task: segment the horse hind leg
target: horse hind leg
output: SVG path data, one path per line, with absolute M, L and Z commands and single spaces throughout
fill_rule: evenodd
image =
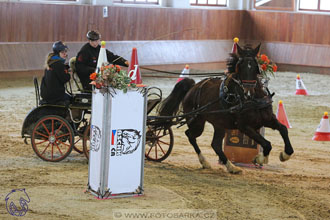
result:
M 214 128 L 214 134 L 211 146 L 212 146 L 213 149 L 219 157 L 219 161 L 221 161 L 226 167 L 228 172 L 233 174 L 237 174 L 242 173 L 242 169 L 241 169 L 233 164 L 232 164 L 230 160 L 228 160 L 224 153 L 222 149 L 222 145 L 223 139 L 225 135 L 225 130 L 223 129 L 218 128 Z
M 200 136 L 202 133 L 204 129 L 205 124 L 205 120 L 201 120 L 198 116 L 197 118 L 192 121 L 192 122 L 188 124 L 188 130 L 185 131 L 186 136 L 187 136 L 190 143 L 194 148 L 194 149 L 198 156 L 199 160 L 199 161 L 204 169 L 211 169 L 211 167 L 201 152 L 201 151 L 197 143 L 197 142 L 196 138 Z

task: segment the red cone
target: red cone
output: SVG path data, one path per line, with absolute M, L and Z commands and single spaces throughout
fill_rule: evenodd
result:
M 296 91 L 295 95 L 308 95 L 307 91 L 303 82 L 301 78 L 300 79 L 300 75 L 298 73 L 296 80 Z
M 232 48 L 232 52 L 230 53 L 235 53 L 233 54 L 237 53 L 237 43 L 239 42 L 239 38 L 236 37 L 233 39 L 234 43 Z
M 320 122 L 320 123 L 312 139 L 312 140 L 319 141 L 330 141 L 330 127 L 329 123 L 328 112 L 324 112 L 324 115 Z
M 131 59 L 128 71 L 130 72 L 128 73 L 129 77 L 131 77 L 132 80 L 131 83 L 140 84 L 142 84 L 142 81 L 140 72 L 138 62 L 137 53 L 137 49 L 133 47 Z
M 181 73 L 177 81 L 177 83 L 184 79 L 185 77 L 189 77 L 189 65 L 187 64 L 186 63 L 185 67 Z
M 280 100 L 279 103 L 276 115 L 277 120 L 288 128 L 292 128 L 288 120 L 284 107 L 282 100 Z

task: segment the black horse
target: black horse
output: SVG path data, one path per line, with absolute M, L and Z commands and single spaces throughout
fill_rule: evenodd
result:
M 285 145 L 284 151 L 280 153 L 280 161 L 287 161 L 294 152 L 289 139 L 287 128 L 277 120 L 272 109 L 272 96 L 266 87 L 264 87 L 259 78 L 260 74 L 256 57 L 259 51 L 260 45 L 255 48 L 248 46 L 242 48 L 237 44 L 238 54 L 231 54 L 227 62 L 228 73 L 225 79 L 215 78 L 208 78 L 203 80 L 196 84 L 194 80 L 187 78 L 176 84 L 172 92 L 163 102 L 159 109 L 160 116 L 172 116 L 177 115 L 181 101 L 188 129 L 185 133 L 198 155 L 200 162 L 204 168 L 210 168 L 210 166 L 203 156 L 195 139 L 202 134 L 206 121 L 212 124 L 214 128 L 214 133 L 211 146 L 219 157 L 220 162 L 222 162 L 230 173 L 239 173 L 243 171 L 240 168 L 233 165 L 226 157 L 222 150 L 222 144 L 225 133 L 225 129 L 238 129 L 261 145 L 263 148 L 263 153 L 257 155 L 253 161 L 256 164 L 262 165 L 268 163 L 268 157 L 272 148 L 271 143 L 264 138 L 257 130 L 264 126 L 278 130 L 283 138 Z

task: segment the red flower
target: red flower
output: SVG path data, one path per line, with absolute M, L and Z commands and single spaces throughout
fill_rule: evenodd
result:
M 120 72 L 121 68 L 119 65 L 115 65 L 116 69 L 116 72 Z
M 266 71 L 265 70 L 267 69 L 267 65 L 266 64 L 262 64 L 261 66 L 262 70 Z
M 262 54 L 261 56 L 261 60 L 265 62 L 267 62 L 268 58 L 265 54 Z
M 90 79 L 94 81 L 94 79 L 95 81 L 97 77 L 97 73 L 93 72 L 95 73 L 90 74 Z
M 274 72 L 276 72 L 278 67 L 276 66 L 278 65 L 273 65 L 273 67 L 272 67 Z

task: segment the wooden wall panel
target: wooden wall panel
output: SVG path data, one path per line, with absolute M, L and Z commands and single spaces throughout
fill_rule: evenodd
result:
M 253 31 L 249 33 L 244 37 L 247 39 L 253 40 L 272 41 L 278 41 L 296 43 L 319 44 L 330 45 L 330 16 L 322 14 L 293 13 L 287 12 L 277 12 L 255 11 L 248 11 L 249 15 L 252 22 L 248 22 L 249 24 L 245 26 Z

